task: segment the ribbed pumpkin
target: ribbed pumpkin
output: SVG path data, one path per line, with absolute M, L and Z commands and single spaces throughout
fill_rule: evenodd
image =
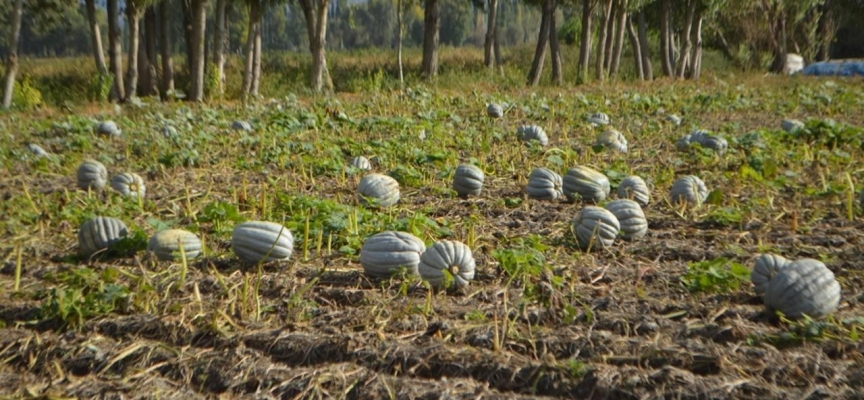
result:
M 707 131 L 701 130 L 697 130 L 683 137 L 676 142 L 676 147 L 680 150 L 685 150 L 689 148 L 691 143 L 698 143 L 701 147 L 713 150 L 719 154 L 724 153 L 728 147 L 728 142 L 722 138 L 714 135 Z
M 378 278 L 387 278 L 398 272 L 400 268 L 406 268 L 409 274 L 418 275 L 418 266 L 420 262 L 421 255 L 426 249 L 425 245 L 422 240 L 409 233 L 394 231 L 385 231 L 367 238 L 364 242 L 360 254 L 360 262 L 367 275 Z
M 418 270 L 420 276 L 434 287 L 442 287 L 445 283 L 445 270 L 449 272 L 453 279 L 451 284 L 455 286 L 467 286 L 474 277 L 476 266 L 471 250 L 468 246 L 460 242 L 444 240 L 436 243 L 421 254 Z
M 362 156 L 357 156 L 350 161 L 350 166 L 358 170 L 365 171 L 371 170 L 372 168 L 370 161 L 366 157 Z
M 584 249 L 596 249 L 605 248 L 611 246 L 618 235 L 620 228 L 619 222 L 613 213 L 603 208 L 594 206 L 587 206 L 581 209 L 572 223 L 577 240 L 580 246 Z
M 111 182 L 111 187 L 125 197 L 144 197 L 146 194 L 146 188 L 142 177 L 134 173 L 122 173 L 114 176 Z
M 106 185 L 108 175 L 106 167 L 100 162 L 93 160 L 85 160 L 79 167 L 77 171 L 77 177 L 78 187 L 83 190 L 100 190 Z
M 79 252 L 83 257 L 88 257 L 100 251 L 108 249 L 111 245 L 129 235 L 126 225 L 120 220 L 115 218 L 98 216 L 84 223 L 79 230 L 78 235 Z
M 521 140 L 525 142 L 529 142 L 534 141 L 538 142 L 542 146 L 546 146 L 548 143 L 548 137 L 545 131 L 540 127 L 536 125 L 522 125 L 517 128 L 517 137 Z
M 835 311 L 838 307 L 841 295 L 841 288 L 834 275 L 823 263 L 817 260 L 804 258 L 794 261 L 779 269 L 778 273 L 770 280 L 765 291 L 763 299 L 766 306 L 770 311 L 779 311 L 789 318 L 798 318 L 805 314 L 814 318 L 822 318 Z
M 619 223 L 621 237 L 627 240 L 632 240 L 642 238 L 648 232 L 648 223 L 643 211 L 638 203 L 632 200 L 626 199 L 620 199 L 606 203 L 605 208 L 613 214 L 617 219 Z
M 614 129 L 607 129 L 598 136 L 595 144 L 616 150 L 625 154 L 628 150 L 628 142 L 622 133 Z
M 610 183 L 607 177 L 603 174 L 590 168 L 583 166 L 577 166 L 569 169 L 563 178 L 563 192 L 570 201 L 580 199 L 587 202 L 599 202 L 605 199 L 611 191 Z
M 241 120 L 236 120 L 232 122 L 231 128 L 234 130 L 249 132 L 253 130 L 251 125 L 249 122 Z
M 471 165 L 464 164 L 458 166 L 455 171 L 452 186 L 459 196 L 465 197 L 470 195 L 473 196 L 477 196 L 481 194 L 485 178 L 484 172 L 478 167 Z
M 97 134 L 102 135 L 115 137 L 113 136 L 119 136 L 123 133 L 119 128 L 114 121 L 108 120 L 100 122 L 96 125 L 95 129 Z
M 595 114 L 591 114 L 588 118 L 588 122 L 595 125 L 607 125 L 611 122 L 607 114 L 603 113 L 593 113 Z
M 400 198 L 399 183 L 393 178 L 386 175 L 373 173 L 365 176 L 361 179 L 358 188 L 359 200 L 362 204 L 381 207 L 389 207 L 396 204 Z
M 751 282 L 753 283 L 755 292 L 760 295 L 764 294 L 768 284 L 774 276 L 776 276 L 780 269 L 785 267 L 793 261 L 791 261 L 781 256 L 773 254 L 761 254 L 755 260 L 754 267 L 751 273 Z
M 668 122 L 672 123 L 673 125 L 680 126 L 682 122 L 682 120 L 679 116 L 672 114 L 670 114 L 664 119 Z
M 802 121 L 794 119 L 785 119 L 781 121 L 781 129 L 785 131 L 790 133 L 795 131 L 804 127 L 806 125 Z
M 293 253 L 294 239 L 289 229 L 277 223 L 264 221 L 249 221 L 237 225 L 232 232 L 231 243 L 234 253 L 245 263 L 256 264 L 260 262 L 289 260 Z
M 503 107 L 499 105 L 494 103 L 489 103 L 491 104 L 488 104 L 486 109 L 487 113 L 488 116 L 492 118 L 499 118 L 503 117 Z
M 629 176 L 620 182 L 617 191 L 619 198 L 634 200 L 642 206 L 646 206 L 650 203 L 651 197 L 650 189 L 644 180 L 638 176 Z
M 673 185 L 670 191 L 670 196 L 673 203 L 687 202 L 694 204 L 700 204 L 708 197 L 708 189 L 701 179 L 692 175 L 688 175 L 677 180 Z
M 555 172 L 545 168 L 535 168 L 530 174 L 528 178 L 528 183 L 526 187 L 526 191 L 529 197 L 541 200 L 556 200 L 563 196 L 562 186 L 563 184 L 561 176 Z
M 178 132 L 176 128 L 174 126 L 168 125 L 163 125 L 160 130 L 160 131 L 164 138 L 169 138 L 178 136 Z
M 181 243 L 186 259 L 193 259 L 198 257 L 201 253 L 202 249 L 202 245 L 199 237 L 193 233 L 182 229 L 167 229 L 154 234 L 149 241 L 148 246 L 148 251 L 154 254 L 160 260 L 167 261 L 176 260 L 181 258 L 180 248 Z

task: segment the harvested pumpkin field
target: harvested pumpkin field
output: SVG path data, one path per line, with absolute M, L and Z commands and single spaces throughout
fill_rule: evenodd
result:
M 420 88 L 325 99 L 276 99 L 249 105 L 144 104 L 82 115 L 73 110 L 11 115 L 1 122 L 0 325 L 0 396 L 15 398 L 190 398 L 381 399 L 610 398 L 773 399 L 864 398 L 864 211 L 864 83 L 859 79 L 744 77 L 699 84 L 658 81 L 644 86 L 449 93 Z M 760 253 L 784 258 L 759 258 L 760 296 L 750 280 Z M 637 201 L 612 203 L 625 196 Z

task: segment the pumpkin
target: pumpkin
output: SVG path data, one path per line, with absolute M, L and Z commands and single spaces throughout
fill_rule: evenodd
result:
M 418 266 L 418 272 L 421 278 L 427 281 L 434 287 L 442 287 L 445 283 L 445 269 L 452 277 L 452 284 L 456 286 L 467 286 L 474 277 L 476 266 L 471 250 L 468 246 L 460 242 L 444 240 L 436 243 L 421 254 Z
M 365 171 L 373 169 L 370 162 L 365 156 L 359 156 L 352 159 L 350 163 L 350 166 L 358 170 Z
M 178 132 L 177 132 L 176 128 L 170 125 L 163 125 L 161 128 L 161 133 L 165 138 L 169 138 L 178 136 Z
M 181 255 L 180 250 L 181 243 L 186 259 L 192 259 L 196 258 L 201 254 L 202 248 L 201 240 L 194 233 L 180 229 L 167 229 L 154 234 L 148 242 L 148 251 L 156 255 L 159 260 L 168 261 L 179 259 Z
M 556 200 L 563 195 L 562 186 L 562 177 L 557 173 L 545 168 L 535 168 L 530 174 L 528 178 L 528 183 L 526 187 L 526 191 L 529 197 L 541 200 Z
M 599 202 L 605 199 L 611 190 L 610 182 L 604 174 L 590 168 L 582 166 L 576 166 L 568 170 L 563 179 L 563 192 L 571 202 L 579 199 L 589 202 Z
M 578 242 L 581 248 L 586 249 L 594 249 L 605 248 L 611 246 L 618 235 L 620 227 L 619 221 L 613 213 L 603 208 L 592 206 L 587 206 L 582 208 L 572 222 L 572 225 Z
M 488 116 L 492 118 L 499 118 L 503 117 L 503 107 L 499 105 L 494 103 L 489 103 L 491 104 L 488 104 L 486 109 L 487 113 Z
M 247 132 L 252 132 L 252 127 L 250 123 L 246 121 L 240 120 L 236 120 L 232 122 L 231 128 L 234 130 L 242 131 Z
M 680 126 L 682 122 L 682 120 L 679 116 L 672 114 L 670 114 L 664 119 L 668 122 L 672 123 L 673 125 Z
M 607 129 L 598 136 L 595 144 L 610 148 L 618 151 L 624 153 L 628 152 L 628 144 L 626 139 L 622 133 L 614 129 Z
M 86 160 L 78 167 L 77 174 L 78 187 L 83 190 L 93 189 L 94 190 L 101 190 L 106 184 L 108 175 L 106 167 L 100 162 L 93 160 Z
M 400 198 L 399 183 L 393 178 L 386 175 L 373 173 L 365 176 L 361 179 L 358 188 L 359 199 L 362 204 L 373 206 L 389 207 L 397 203 Z
M 632 240 L 641 238 L 648 232 L 648 223 L 641 207 L 636 201 L 625 199 L 620 199 L 606 203 L 605 208 L 613 214 L 617 219 L 619 223 L 621 237 L 627 240 Z
M 537 141 L 541 146 L 546 146 L 548 143 L 548 137 L 545 131 L 540 127 L 536 125 L 523 125 L 517 128 L 517 137 L 521 140 L 525 142 Z
M 113 177 L 111 181 L 111 187 L 125 197 L 144 197 L 146 193 L 146 188 L 143 179 L 138 175 L 134 173 L 121 173 Z
M 708 189 L 701 179 L 692 175 L 688 175 L 677 180 L 673 185 L 670 191 L 670 196 L 673 203 L 687 202 L 694 204 L 700 204 L 708 197 Z
M 36 144 L 31 143 L 26 145 L 27 149 L 31 152 L 38 158 L 48 157 L 49 155 L 42 147 Z
M 629 176 L 622 180 L 617 189 L 618 197 L 624 199 L 630 199 L 635 201 L 642 206 L 646 206 L 650 203 L 651 197 L 650 190 L 644 180 L 638 176 Z
M 817 260 L 804 258 L 794 261 L 779 269 L 778 273 L 768 282 L 763 299 L 764 303 L 769 311 L 779 311 L 789 318 L 798 318 L 805 315 L 815 318 L 822 318 L 835 311 L 838 307 L 841 295 L 841 288 L 834 275 L 823 263 Z
M 367 275 L 378 278 L 388 278 L 398 272 L 400 268 L 406 268 L 409 274 L 418 275 L 418 266 L 420 262 L 421 255 L 426 249 L 425 245 L 422 240 L 409 233 L 394 231 L 385 231 L 367 238 L 364 242 L 360 254 L 360 262 Z
M 760 295 L 764 294 L 768 284 L 771 280 L 779 271 L 781 269 L 788 265 L 791 261 L 781 256 L 773 254 L 761 254 L 755 260 L 754 268 L 751 273 L 751 282 L 753 283 L 755 292 Z
M 781 129 L 789 133 L 796 131 L 804 127 L 806 125 L 802 121 L 794 119 L 785 119 L 781 121 Z
M 88 257 L 100 251 L 106 250 L 114 243 L 128 236 L 128 230 L 125 224 L 120 220 L 115 218 L 98 216 L 84 223 L 79 230 L 78 235 L 79 252 L 83 257 Z
M 294 241 L 293 236 L 290 230 L 278 223 L 265 221 L 249 221 L 237 225 L 232 232 L 231 245 L 234 252 L 242 261 L 251 264 L 256 264 L 260 262 L 289 260 L 293 253 Z
M 701 130 L 697 130 L 683 137 L 676 142 L 676 147 L 680 150 L 685 150 L 689 147 L 691 143 L 698 143 L 701 147 L 713 150 L 719 154 L 723 154 L 728 147 L 728 142 L 723 138 L 713 135 L 707 131 Z
M 588 118 L 588 122 L 595 125 L 608 125 L 610 122 L 608 115 L 604 113 L 593 113 L 595 114 L 591 114 Z
M 453 188 L 460 196 L 465 197 L 470 195 L 477 196 L 481 193 L 485 178 L 484 172 L 476 166 L 463 164 L 463 165 L 458 166 L 455 172 L 453 182 Z
M 119 128 L 114 121 L 107 120 L 98 123 L 95 128 L 97 134 L 102 135 L 115 137 L 119 136 L 123 133 Z

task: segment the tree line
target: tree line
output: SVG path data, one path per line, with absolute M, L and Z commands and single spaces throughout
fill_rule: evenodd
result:
M 100 76 L 111 81 L 111 99 L 121 101 L 140 96 L 175 94 L 174 52 L 183 52 L 190 84 L 186 90 L 189 101 L 203 101 L 207 76 L 213 76 L 219 88 L 224 87 L 226 57 L 233 51 L 244 58 L 242 90 L 243 98 L 259 94 L 263 50 L 306 50 L 311 56 L 309 86 L 317 92 L 332 89 L 326 50 L 377 47 L 396 48 L 400 82 L 403 78 L 402 47 L 422 45 L 421 77 L 433 79 L 438 73 L 438 49 L 441 44 L 483 46 L 485 65 L 493 71 L 502 64 L 501 48 L 536 39 L 536 47 L 526 83 L 538 85 L 548 56 L 553 84 L 563 84 L 563 66 L 560 42 L 578 44 L 577 83 L 618 77 L 625 48 L 631 53 L 638 79 L 651 80 L 658 76 L 699 79 L 705 46 L 720 50 L 729 60 L 743 68 L 763 65 L 770 56 L 770 70 L 783 72 L 788 52 L 799 53 L 808 61 L 829 59 L 834 38 L 843 27 L 861 25 L 864 0 L 368 0 L 361 4 L 340 0 L 104 0 L 104 8 L 93 0 L 13 0 L 0 4 L 0 33 L 7 37 L 3 106 L 9 108 L 18 66 L 19 48 L 26 54 L 70 55 L 90 52 Z M 651 63 L 659 59 L 659 68 Z

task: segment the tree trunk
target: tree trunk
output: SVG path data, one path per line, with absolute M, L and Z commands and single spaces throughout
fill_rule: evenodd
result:
M 110 68 L 114 81 L 114 87 L 113 91 L 115 100 L 122 101 L 125 99 L 125 91 L 123 71 L 121 32 L 119 27 L 118 0 L 107 0 L 107 15 L 109 34 L 109 58 Z
M 503 69 L 500 40 L 501 32 L 500 28 L 502 24 L 500 20 L 503 18 L 503 2 L 499 2 L 497 7 L 501 8 L 500 12 L 496 13 L 501 15 L 497 15 L 496 22 L 496 26 L 494 34 L 494 42 L 493 47 L 495 59 L 495 64 L 498 66 L 501 73 L 503 76 Z
M 611 0 L 611 7 L 609 12 L 606 16 L 607 20 L 606 25 L 603 66 L 604 71 L 607 76 L 610 69 L 614 38 L 617 11 L 619 3 L 617 0 Z
M 692 48 L 691 32 L 698 3 L 696 0 L 690 0 L 688 5 L 684 28 L 683 38 L 684 40 L 684 45 L 679 58 L 677 68 L 677 74 L 678 78 L 684 78 L 690 65 L 691 60 L 690 59 Z
M 626 31 L 627 21 L 627 8 L 628 0 L 620 0 L 618 7 L 618 16 L 613 53 L 611 62 L 610 75 L 617 76 L 619 70 L 621 57 L 624 45 L 624 36 Z
M 249 16 L 247 28 L 247 41 L 245 47 L 245 58 L 242 88 L 243 99 L 246 100 L 252 93 L 254 69 L 255 47 L 255 38 L 260 28 L 260 0 L 248 0 L 249 10 Z
M 20 40 L 20 36 L 23 10 L 23 0 L 17 0 L 12 11 L 12 24 L 10 34 L 10 39 L 8 43 L 8 51 L 6 63 L 6 71 L 4 79 L 4 88 L 2 105 L 5 110 L 11 107 L 14 89 L 15 80 L 18 68 L 18 48 Z
M 191 77 L 192 73 L 192 64 L 194 59 L 193 28 L 194 21 L 192 8 L 193 6 L 191 3 L 198 0 L 179 0 L 181 4 L 182 19 L 186 54 L 186 66 Z
M 310 43 L 310 51 L 312 55 L 312 62 L 310 74 L 310 86 L 314 91 L 319 92 L 326 88 L 332 88 L 332 83 L 330 79 L 326 61 L 326 38 L 327 12 L 329 0 L 300 0 L 300 4 L 306 20 L 307 31 Z
M 642 60 L 641 59 L 642 69 L 646 80 L 650 81 L 653 80 L 653 68 L 651 62 L 649 45 L 647 37 L 647 30 L 644 10 L 640 10 L 638 17 L 638 36 L 640 45 Z
M 251 91 L 252 95 L 258 97 L 262 71 L 262 40 L 263 28 L 260 21 L 261 11 L 259 8 L 259 20 L 258 27 L 255 32 L 253 67 L 252 86 Z
M 588 75 L 590 56 L 590 52 L 592 37 L 592 14 L 594 5 L 593 0 L 582 0 L 582 23 L 580 35 L 580 46 L 577 83 L 581 84 L 586 83 L 588 79 Z
M 671 30 L 670 23 L 671 17 L 670 0 L 661 0 L 661 9 L 660 24 L 661 22 L 660 42 L 661 62 L 664 75 L 669 76 L 673 76 L 674 74 L 671 55 L 672 51 L 671 46 Z
M 398 72 L 398 76 L 400 84 L 400 89 L 404 88 L 404 83 L 403 62 L 402 58 L 403 38 L 403 0 L 397 0 L 397 54 Z
M 100 29 L 96 16 L 95 0 L 86 0 L 86 6 L 87 10 L 88 22 L 90 28 L 93 51 L 97 71 L 103 72 L 107 70 L 106 62 L 104 54 Z
M 140 14 L 134 4 L 127 0 L 126 3 L 126 8 L 129 46 L 128 47 L 128 59 L 126 87 L 126 94 L 127 98 L 132 98 L 137 96 L 138 77 L 138 56 L 140 41 Z
M 782 75 L 786 69 L 787 59 L 787 37 L 785 21 L 786 14 L 785 11 L 781 11 L 779 18 L 777 18 L 775 27 L 776 42 L 774 58 L 771 71 Z
M 702 51 L 703 44 L 702 33 L 703 15 L 700 13 L 697 17 L 695 24 L 695 29 L 696 41 L 692 57 L 692 69 L 690 74 L 690 78 L 696 80 L 700 78 L 701 73 Z
M 557 32 L 556 16 L 555 16 L 557 8 L 557 0 L 546 0 L 551 3 L 551 11 L 549 17 L 550 22 L 549 26 L 550 44 L 550 55 L 552 59 L 552 82 L 556 85 L 563 85 L 563 67 L 562 60 Z
M 493 69 L 495 64 L 494 61 L 494 42 L 497 12 L 497 8 L 498 0 L 488 0 L 488 9 L 487 28 L 484 45 L 484 63 L 488 68 Z
M 146 11 L 144 19 L 145 23 L 144 33 L 145 43 L 145 52 L 146 60 L 145 69 L 142 73 L 146 76 L 145 82 L 142 83 L 142 95 L 152 96 L 158 94 L 158 74 L 156 69 L 157 57 L 157 26 L 156 5 L 150 5 Z
M 424 17 L 424 29 L 423 52 L 421 75 L 427 79 L 431 79 L 437 75 L 438 67 L 438 51 L 440 24 L 440 0 L 424 0 L 425 4 Z
M 613 0 L 605 0 L 604 10 L 601 19 L 595 62 L 595 78 L 602 81 L 605 76 L 604 66 L 605 52 L 605 48 L 607 37 L 608 24 L 610 23 L 610 16 Z
M 551 4 L 553 0 L 543 0 L 541 23 L 533 60 L 531 69 L 528 78 L 528 85 L 535 86 L 539 83 L 545 59 L 546 49 L 549 40 L 551 19 L 550 14 Z
M 224 88 L 226 79 L 224 70 L 226 59 L 225 53 L 228 39 L 227 14 L 227 0 L 217 0 L 215 13 L 214 36 L 214 61 L 217 76 L 219 77 L 219 96 L 224 95 Z
M 175 91 L 174 80 L 174 75 L 172 42 L 170 35 L 170 11 L 169 0 L 165 0 L 160 6 L 160 44 L 162 68 L 162 90 L 166 95 Z
M 192 50 L 192 58 L 190 61 L 190 92 L 188 97 L 190 101 L 200 102 L 204 100 L 205 72 L 205 63 L 204 54 L 205 52 L 207 0 L 191 0 L 192 28 L 192 34 L 190 46 Z
M 626 20 L 626 27 L 628 32 L 628 36 L 633 50 L 633 56 L 635 65 L 635 69 L 640 80 L 645 80 L 645 74 L 643 69 L 642 60 L 643 60 L 641 47 L 639 41 L 634 24 L 633 26 L 632 16 Z

